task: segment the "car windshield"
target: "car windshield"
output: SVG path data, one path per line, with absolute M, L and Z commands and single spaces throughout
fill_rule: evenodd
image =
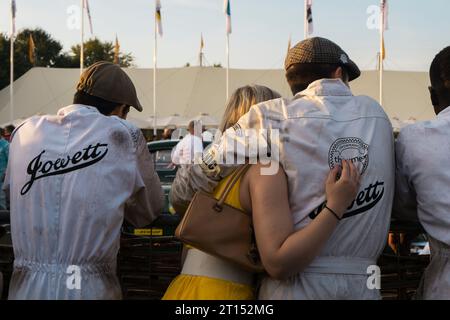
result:
M 159 150 L 154 153 L 154 160 L 156 168 L 156 170 L 159 170 L 170 169 L 171 163 L 171 154 L 172 150 Z

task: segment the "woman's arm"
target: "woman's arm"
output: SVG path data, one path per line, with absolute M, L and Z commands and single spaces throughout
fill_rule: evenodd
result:
M 322 248 L 334 231 L 338 223 L 338 219 L 328 209 L 324 209 L 308 226 L 295 232 L 291 211 L 289 207 L 287 179 L 284 172 L 281 168 L 276 175 L 260 175 L 261 165 L 254 165 L 249 171 L 242 183 L 241 192 L 241 201 L 245 209 L 251 210 L 253 214 L 253 220 L 259 252 L 266 271 L 274 278 L 283 279 L 298 273 L 308 266 L 320 252 Z M 327 205 L 341 218 L 352 201 L 356 196 L 359 185 L 359 174 L 355 166 L 344 160 L 341 178 L 336 181 L 340 169 L 336 168 L 331 171 L 326 182 Z

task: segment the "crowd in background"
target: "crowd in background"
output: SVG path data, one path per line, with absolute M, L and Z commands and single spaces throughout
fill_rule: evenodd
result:
M 8 125 L 4 128 L 0 128 L 0 210 L 9 210 L 9 199 L 6 195 L 2 187 L 5 178 L 5 174 L 8 162 L 9 152 L 9 146 L 11 135 L 15 129 L 15 126 L 11 125 Z

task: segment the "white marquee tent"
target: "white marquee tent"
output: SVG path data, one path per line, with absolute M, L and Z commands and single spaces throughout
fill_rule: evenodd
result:
M 165 119 L 176 114 L 187 120 L 207 115 L 219 123 L 225 107 L 226 94 L 225 89 L 225 69 L 208 67 L 190 67 L 188 68 L 166 69 L 158 69 L 157 92 L 157 119 Z M 14 99 L 14 120 L 24 119 L 37 114 L 55 114 L 58 109 L 70 104 L 74 93 L 79 74 L 79 69 L 64 69 L 34 68 L 15 82 Z M 389 116 L 403 121 L 413 118 L 420 120 L 430 119 L 434 116 L 427 89 L 429 82 L 427 73 L 417 72 L 408 72 L 386 71 L 384 80 L 385 86 L 385 109 Z M 247 84 L 259 84 L 268 86 L 278 91 L 284 96 L 292 96 L 289 89 L 282 70 L 236 70 L 230 70 L 231 90 Z M 152 69 L 135 69 L 131 68 L 126 70 L 136 85 L 139 97 L 144 107 L 144 111 L 140 113 L 133 110 L 130 116 L 139 126 L 152 127 L 153 123 L 152 115 L 153 109 L 152 95 L 153 89 Z M 378 71 L 365 71 L 359 79 L 351 83 L 354 94 L 365 94 L 378 99 Z M 8 123 L 10 119 L 9 87 L 0 91 L 0 123 Z
M 172 114 L 174 115 L 160 117 L 162 116 L 157 117 L 157 121 L 156 123 L 157 128 L 174 127 L 181 127 L 186 126 L 189 120 L 185 117 L 182 116 L 178 114 Z M 153 116 L 148 119 L 149 123 L 151 123 L 151 127 L 153 127 L 154 123 L 154 118 Z

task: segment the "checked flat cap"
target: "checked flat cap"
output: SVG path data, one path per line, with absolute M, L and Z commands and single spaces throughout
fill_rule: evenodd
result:
M 293 65 L 303 63 L 332 64 L 338 65 L 344 68 L 348 73 L 350 82 L 360 76 L 361 72 L 357 65 L 350 59 L 346 52 L 333 42 L 327 39 L 318 37 L 313 37 L 302 41 L 292 48 L 289 51 L 285 61 L 285 69 L 288 70 Z
M 138 98 L 134 84 L 130 78 L 118 65 L 103 61 L 101 61 L 94 64 L 84 71 L 81 76 L 77 87 L 77 91 L 81 91 L 93 96 L 109 101 L 122 104 L 128 105 L 133 107 L 140 112 L 142 112 L 143 108 Z

